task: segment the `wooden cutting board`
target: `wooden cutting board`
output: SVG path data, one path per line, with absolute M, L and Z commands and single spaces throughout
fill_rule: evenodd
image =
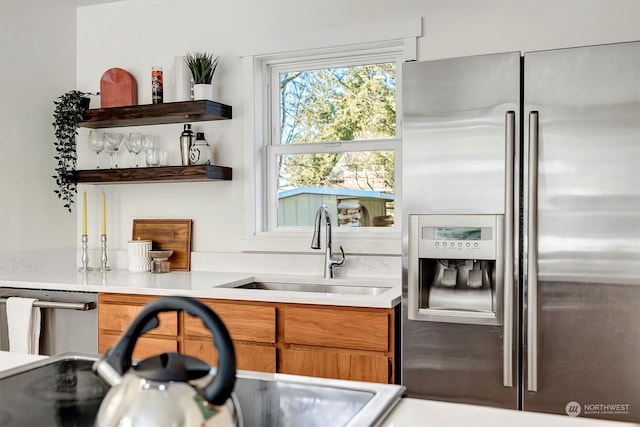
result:
M 133 225 L 132 240 L 152 240 L 152 250 L 161 249 L 172 249 L 173 253 L 169 260 L 171 263 L 171 270 L 184 271 L 190 271 L 191 240 L 192 220 L 188 219 L 133 219 Z
M 138 104 L 137 93 L 137 83 L 134 77 L 130 73 L 123 69 L 119 68 L 110 68 L 102 76 L 100 83 L 101 108 L 105 108 L 123 106 L 130 106 Z

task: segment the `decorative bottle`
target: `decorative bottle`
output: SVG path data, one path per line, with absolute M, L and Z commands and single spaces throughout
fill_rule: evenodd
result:
M 190 163 L 192 165 L 205 165 L 210 164 L 211 158 L 211 148 L 204 136 L 204 132 L 198 132 L 196 138 L 195 142 L 191 145 L 189 157 Z
M 152 89 L 152 104 L 159 104 L 163 103 L 163 71 L 162 67 L 158 67 L 154 66 L 151 73 Z

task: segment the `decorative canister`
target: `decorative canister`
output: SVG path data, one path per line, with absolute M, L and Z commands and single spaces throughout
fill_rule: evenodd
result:
M 152 240 L 135 240 L 128 242 L 128 268 L 130 272 L 143 272 L 150 271 L 151 267 L 151 258 L 149 252 L 152 247 Z
M 204 136 L 204 132 L 197 132 L 197 136 L 196 139 L 190 148 L 189 155 L 189 160 L 191 165 L 205 165 L 210 164 L 211 156 L 211 148 Z

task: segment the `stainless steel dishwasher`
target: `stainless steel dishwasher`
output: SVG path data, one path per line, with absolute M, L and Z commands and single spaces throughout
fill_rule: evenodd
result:
M 97 336 L 98 331 L 97 322 L 97 294 L 86 292 L 9 288 L 4 287 L 0 289 L 0 350 L 9 350 L 7 317 L 6 310 L 6 300 L 10 297 L 38 298 L 36 305 L 41 309 L 40 355 L 55 355 L 72 351 L 93 354 L 98 353 Z

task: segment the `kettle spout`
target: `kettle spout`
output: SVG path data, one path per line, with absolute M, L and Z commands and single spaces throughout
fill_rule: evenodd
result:
M 103 357 L 95 362 L 92 367 L 92 370 L 98 374 L 98 376 L 108 383 L 111 387 L 121 384 L 122 377 L 114 367 Z

